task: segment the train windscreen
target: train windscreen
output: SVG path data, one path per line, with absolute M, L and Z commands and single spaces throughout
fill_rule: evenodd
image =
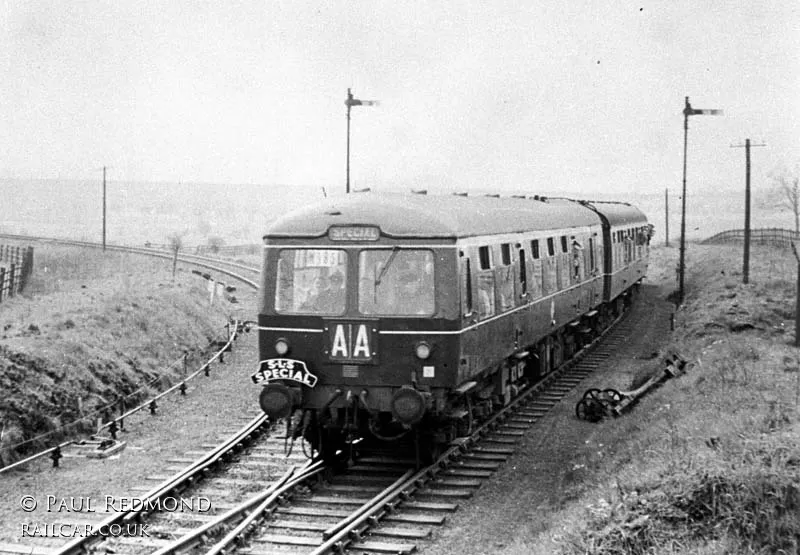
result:
M 347 252 L 339 249 L 285 249 L 280 252 L 277 268 L 275 302 L 275 311 L 284 314 L 325 315 L 340 315 L 345 311 L 346 301 L 347 269 Z
M 403 249 L 396 247 L 392 249 L 370 249 L 361 251 L 359 255 L 359 269 L 358 304 L 360 313 L 366 315 L 400 316 L 421 315 L 432 315 L 435 309 L 434 294 L 434 267 L 432 251 L 423 249 Z

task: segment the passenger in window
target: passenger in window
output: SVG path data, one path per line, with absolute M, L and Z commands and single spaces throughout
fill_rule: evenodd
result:
M 580 279 L 580 270 L 582 258 L 582 246 L 573 236 L 572 241 L 573 272 L 574 279 Z
M 345 294 L 344 289 L 344 278 L 340 271 L 334 271 L 328 278 L 321 276 L 317 287 L 318 295 L 307 303 L 304 309 L 311 310 L 316 313 L 339 313 L 343 311 L 344 307 Z
M 494 300 L 494 282 L 490 275 L 478 275 L 478 307 L 479 317 L 482 319 L 494 315 L 495 311 Z

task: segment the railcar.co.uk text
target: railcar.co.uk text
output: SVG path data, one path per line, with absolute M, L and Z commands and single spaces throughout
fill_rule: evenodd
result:
M 149 524 L 144 523 L 112 524 L 105 524 L 98 526 L 90 524 L 74 524 L 60 523 L 56 524 L 24 523 L 21 527 L 21 537 L 69 538 L 97 536 L 106 537 L 151 537 L 148 532 Z

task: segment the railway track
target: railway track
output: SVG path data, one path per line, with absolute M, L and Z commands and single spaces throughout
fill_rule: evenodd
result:
M 528 389 L 467 436 L 456 441 L 431 465 L 417 470 L 415 461 L 396 455 L 363 453 L 344 472 L 336 473 L 297 454 L 293 460 L 282 458 L 283 441 L 275 437 L 245 448 L 243 439 L 226 442 L 226 450 L 192 454 L 199 457 L 173 460 L 170 464 L 189 464 L 185 468 L 172 466 L 165 469 L 176 473 L 172 476 L 158 476 L 159 485 L 143 493 L 141 503 L 149 507 L 158 500 L 189 497 L 209 500 L 208 511 L 145 511 L 132 509 L 111 514 L 97 526 L 147 525 L 148 537 L 134 536 L 101 539 L 98 535 L 76 539 L 57 549 L 47 549 L 47 554 L 68 555 L 102 550 L 134 555 L 146 553 L 163 555 L 190 550 L 210 554 L 238 552 L 259 555 L 294 553 L 410 553 L 422 547 L 453 511 L 466 501 L 514 454 L 516 446 L 546 413 L 572 391 L 587 376 L 602 368 L 638 329 L 667 322 L 638 305 L 599 338 L 556 371 Z M 263 436 L 264 421 L 241 431 L 246 438 Z M 146 249 L 118 247 L 131 253 Z
M 437 530 L 515 453 L 518 443 L 535 427 L 537 422 L 589 375 L 604 368 L 622 346 L 646 326 L 658 326 L 667 320 L 640 306 L 618 320 L 610 330 L 546 378 L 519 394 L 510 404 L 454 443 L 431 465 L 418 469 L 413 459 L 402 455 L 363 451 L 345 471 L 336 473 L 304 456 L 301 446 L 294 446 L 293 457 L 284 457 L 285 439 L 267 433 L 264 417 L 252 421 L 223 443 L 207 452 L 199 451 L 169 462 L 164 475 L 150 477 L 159 484 L 140 492 L 141 505 L 152 507 L 171 499 L 190 499 L 188 510 L 142 510 L 135 507 L 108 515 L 104 521 L 94 523 L 94 529 L 112 526 L 131 534 L 126 537 L 103 538 L 97 535 L 75 539 L 60 547 L 28 551 L 50 555 L 70 555 L 88 552 L 111 552 L 127 555 L 165 555 L 189 551 L 214 555 L 234 552 L 252 555 L 352 553 L 411 553 L 431 542 Z M 196 500 L 208 499 L 205 508 Z
M 261 555 L 296 553 L 319 555 L 349 551 L 353 553 L 412 553 L 425 545 L 447 518 L 472 496 L 515 452 L 517 445 L 545 414 L 571 392 L 585 378 L 605 366 L 618 349 L 645 326 L 658 326 L 667 320 L 657 318 L 643 306 L 621 319 L 600 338 L 543 380 L 523 392 L 512 402 L 474 430 L 472 434 L 455 442 L 431 465 L 417 470 L 415 460 L 398 455 L 377 454 L 366 450 L 343 472 L 335 473 L 317 463 L 291 468 L 277 481 L 260 481 L 267 487 L 227 512 L 206 520 L 202 526 L 188 532 L 179 527 L 159 529 L 161 536 L 178 538 L 154 551 L 140 551 L 164 555 L 195 547 L 198 552 L 214 555 L 234 552 Z M 61 551 L 65 555 L 76 551 Z
M 293 457 L 284 457 L 285 440 L 267 433 L 264 417 L 256 418 L 219 446 L 169 461 L 163 475 L 150 477 L 158 484 L 136 492 L 140 506 L 118 511 L 93 524 L 93 529 L 116 526 L 118 531 L 133 532 L 126 537 L 103 538 L 97 535 L 75 539 L 60 547 L 32 547 L 28 553 L 63 555 L 102 551 L 128 555 L 154 554 L 161 555 L 190 551 L 211 554 L 238 552 L 256 555 L 299 553 L 319 555 L 347 551 L 354 553 L 410 553 L 425 546 L 452 513 L 462 505 L 514 454 L 518 443 L 535 427 L 537 422 L 589 375 L 604 367 L 619 348 L 645 327 L 667 322 L 644 307 L 636 307 L 602 336 L 555 372 L 528 389 L 466 437 L 459 439 L 433 464 L 418 470 L 412 458 L 364 451 L 344 472 L 337 473 L 307 459 L 301 446 L 294 446 Z M 190 499 L 186 510 L 171 510 L 169 503 L 160 510 L 141 511 L 141 506 L 152 508 L 173 499 Z
M 255 289 L 259 287 L 256 280 L 261 268 L 222 259 L 184 253 L 178 253 L 178 261 L 217 272 L 233 278 Z M 103 248 L 102 243 L 80 241 L 34 236 L 7 234 L 0 234 L 0 239 L 6 239 L 15 241 L 32 242 L 99 249 Z M 123 252 L 173 260 L 175 254 L 159 249 L 106 244 L 105 248 L 110 251 Z M 243 271 L 246 275 L 239 273 Z
M 187 453 L 182 457 L 167 460 L 163 476 L 151 476 L 146 479 L 157 483 L 153 486 L 143 486 L 132 492 L 130 497 L 106 499 L 83 503 L 79 512 L 70 512 L 69 518 L 60 517 L 58 539 L 43 537 L 25 547 L 25 551 L 0 545 L 0 552 L 54 554 L 74 554 L 92 552 L 110 552 L 133 555 L 144 553 L 167 552 L 176 539 L 202 535 L 206 529 L 213 528 L 219 523 L 230 525 L 242 517 L 260 498 L 253 493 L 283 481 L 309 463 L 301 451 L 290 457 L 285 456 L 281 439 L 270 435 L 266 416 L 260 415 L 247 423 L 218 445 Z M 64 543 L 64 525 L 77 536 Z M 43 524 L 39 531 L 47 535 Z

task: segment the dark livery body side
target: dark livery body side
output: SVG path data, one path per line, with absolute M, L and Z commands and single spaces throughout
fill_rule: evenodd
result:
M 603 329 L 621 311 L 630 291 L 646 274 L 650 227 L 641 211 L 627 204 L 582 202 L 564 199 L 459 197 L 359 193 L 294 212 L 275 223 L 266 234 L 259 319 L 260 368 L 252 378 L 264 386 L 259 400 L 264 411 L 277 418 L 302 410 L 295 433 L 305 435 L 326 457 L 361 437 L 398 438 L 413 430 L 436 446 L 464 432 L 493 405 L 506 403 L 527 383 L 549 372 Z

